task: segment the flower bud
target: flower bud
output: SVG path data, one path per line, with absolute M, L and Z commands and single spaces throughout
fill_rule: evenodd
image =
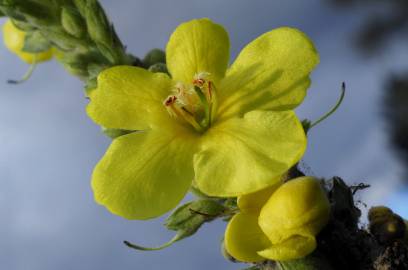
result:
M 46 61 L 52 58 L 53 54 L 52 49 L 48 49 L 44 51 L 39 50 L 30 50 L 33 52 L 28 52 L 26 49 L 26 42 L 30 40 L 33 42 L 32 47 L 40 44 L 35 44 L 36 40 L 40 43 L 39 39 L 32 39 L 28 39 L 28 33 L 23 31 L 19 29 L 13 24 L 11 20 L 7 20 L 3 27 L 3 34 L 4 42 L 7 48 L 18 56 L 24 61 L 30 64 L 35 62 L 39 62 Z M 35 53 L 34 51 L 39 51 Z
M 389 244 L 394 242 L 399 239 L 403 239 L 406 233 L 406 225 L 404 221 L 400 216 L 396 214 L 390 209 L 386 207 L 382 206 L 377 206 L 370 209 L 368 214 L 369 224 L 369 229 L 379 243 L 384 244 Z
M 166 58 L 165 53 L 163 50 L 157 49 L 153 49 L 149 52 L 148 52 L 146 56 L 144 57 L 143 62 L 146 67 L 150 67 L 155 64 L 160 63 L 166 63 Z
M 329 201 L 318 180 L 312 177 L 299 177 L 283 184 L 272 186 L 254 193 L 243 195 L 238 198 L 239 213 L 232 218 L 227 227 L 225 235 L 225 246 L 229 254 L 242 262 L 260 262 L 268 259 L 276 261 L 284 261 L 302 258 L 311 253 L 316 247 L 316 241 L 315 237 L 327 223 L 329 219 L 330 209 Z
M 85 23 L 80 14 L 74 9 L 68 7 L 64 7 L 62 8 L 61 17 L 61 23 L 65 31 L 73 36 L 77 38 L 82 38 L 86 32 L 86 28 Z
M 89 0 L 86 7 L 86 21 L 90 37 L 91 37 L 94 42 L 103 44 L 106 46 L 111 45 L 112 42 L 111 27 L 107 18 L 103 10 L 100 6 L 98 2 L 94 0 Z
M 329 219 L 330 209 L 329 201 L 318 180 L 312 177 L 299 177 L 284 184 L 275 191 L 262 209 L 259 218 L 259 226 L 272 243 L 272 247 L 259 252 L 258 254 L 269 259 L 282 261 L 304 257 L 313 251 L 316 247 L 316 242 L 315 237 L 327 223 Z

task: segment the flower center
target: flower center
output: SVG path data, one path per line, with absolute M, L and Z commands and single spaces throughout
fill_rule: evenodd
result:
M 200 72 L 194 76 L 191 84 L 187 85 L 180 82 L 176 84 L 172 95 L 168 96 L 163 103 L 170 115 L 180 120 L 193 126 L 196 131 L 203 132 L 209 128 L 214 117 L 216 107 L 215 104 L 216 96 L 214 83 L 210 80 L 208 78 L 210 74 L 206 72 Z

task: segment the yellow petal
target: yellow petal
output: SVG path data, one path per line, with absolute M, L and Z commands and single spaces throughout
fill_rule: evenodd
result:
M 299 177 L 282 185 L 276 190 L 262 209 L 259 218 L 259 225 L 274 245 L 289 238 L 294 235 L 316 235 L 327 223 L 329 216 L 330 206 L 327 197 L 321 187 L 319 181 L 312 177 Z
M 4 42 L 6 46 L 9 50 L 17 55 L 24 61 L 30 64 L 32 64 L 34 61 L 38 63 L 51 59 L 53 55 L 53 51 L 51 49 L 44 52 L 38 53 L 28 53 L 23 51 L 24 44 L 26 36 L 26 33 L 15 26 L 9 18 L 3 26 L 3 34 Z
M 271 245 L 270 241 L 268 239 L 258 226 L 258 216 L 252 214 L 238 213 L 230 221 L 226 229 L 224 241 L 225 247 L 228 253 L 237 260 L 245 262 L 257 262 L 265 260 L 265 259 L 257 254 L 257 252 L 263 250 Z
M 182 132 L 166 133 L 152 130 L 144 132 L 138 132 L 122 136 L 114 140 L 103 158 L 95 168 L 92 179 L 92 186 L 96 201 L 106 207 L 113 213 L 128 219 L 150 219 L 161 215 L 172 209 L 182 200 L 189 188 L 194 176 L 192 161 L 192 156 L 194 152 L 195 139 L 188 134 Z
M 250 213 L 258 215 L 262 208 L 276 189 L 280 186 L 280 181 L 281 177 L 279 176 L 277 180 L 273 180 L 278 184 L 275 184 L 259 191 L 243 195 L 238 197 L 237 203 L 239 208 L 241 212 Z
M 290 111 L 279 112 L 265 111 L 253 111 L 248 113 L 242 118 L 235 118 L 211 127 L 204 136 L 201 145 L 201 149 L 194 157 L 194 165 L 197 185 L 201 191 L 209 195 L 225 197 L 242 195 L 254 192 L 275 184 L 279 181 L 279 177 L 301 159 L 306 147 L 306 139 L 304 131 L 294 112 Z
M 98 85 L 96 90 L 92 91 L 89 97 L 91 101 L 87 108 L 87 112 L 90 118 L 99 124 L 107 128 L 111 128 L 131 130 L 142 130 L 150 128 L 159 122 L 164 123 L 172 120 L 162 103 L 170 92 L 172 86 L 172 82 L 168 76 L 162 73 L 152 73 L 141 68 L 128 66 L 117 66 L 108 69 L 100 73 L 98 77 Z
M 295 235 L 281 242 L 266 249 L 258 252 L 259 255 L 265 258 L 276 261 L 281 261 L 297 259 L 302 258 L 313 252 L 316 247 L 316 241 L 314 236 L 310 235 L 304 236 L 299 235 Z
M 182 24 L 178 26 L 170 38 L 166 50 L 166 60 L 168 69 L 174 80 L 186 83 L 191 83 L 195 74 L 202 72 L 207 72 L 211 74 L 211 79 L 217 81 L 224 76 L 229 60 L 229 40 L 228 35 L 222 26 L 214 23 L 208 19 L 196 19 Z
M 262 35 L 247 45 L 241 52 L 227 73 L 226 77 L 221 84 L 219 94 L 220 106 L 219 110 L 220 118 L 227 118 L 236 115 L 242 115 L 249 111 L 261 109 L 272 110 L 284 110 L 293 109 L 302 102 L 306 94 L 306 91 L 310 84 L 309 75 L 319 61 L 319 56 L 309 38 L 303 33 L 296 29 L 284 27 L 269 32 Z

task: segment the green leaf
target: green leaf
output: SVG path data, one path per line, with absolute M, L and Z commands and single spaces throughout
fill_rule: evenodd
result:
M 47 39 L 38 31 L 33 31 L 31 32 L 27 32 L 23 49 L 23 51 L 30 53 L 38 53 L 46 51 L 50 49 L 51 45 Z

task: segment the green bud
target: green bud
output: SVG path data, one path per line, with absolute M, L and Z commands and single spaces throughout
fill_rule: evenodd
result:
M 86 10 L 87 0 L 73 0 L 73 1 L 79 12 L 82 16 L 83 17 L 85 18 L 86 14 Z
M 85 23 L 83 19 L 79 13 L 74 9 L 69 7 L 64 7 L 62 8 L 61 17 L 61 23 L 66 32 L 77 38 L 81 38 L 85 35 L 86 31 L 86 28 Z
M 148 52 L 146 56 L 144 57 L 143 62 L 146 67 L 150 67 L 155 64 L 160 63 L 166 63 L 166 56 L 164 51 L 159 49 L 153 49 L 149 52 Z
M 111 27 L 109 22 L 102 8 L 96 0 L 88 0 L 86 7 L 86 16 L 85 16 L 89 34 L 91 38 L 95 43 L 104 44 L 105 46 L 109 46 L 112 44 L 112 40 Z
M 164 73 L 168 74 L 168 72 L 166 64 L 162 63 L 157 63 L 152 65 L 147 69 L 151 72 L 156 73 Z
M 389 244 L 394 242 L 399 239 L 404 239 L 406 232 L 406 225 L 404 221 L 400 216 L 396 214 L 390 209 L 386 207 L 382 206 L 377 206 L 370 209 L 368 214 L 369 224 L 369 228 L 370 232 L 377 240 L 381 244 Z

